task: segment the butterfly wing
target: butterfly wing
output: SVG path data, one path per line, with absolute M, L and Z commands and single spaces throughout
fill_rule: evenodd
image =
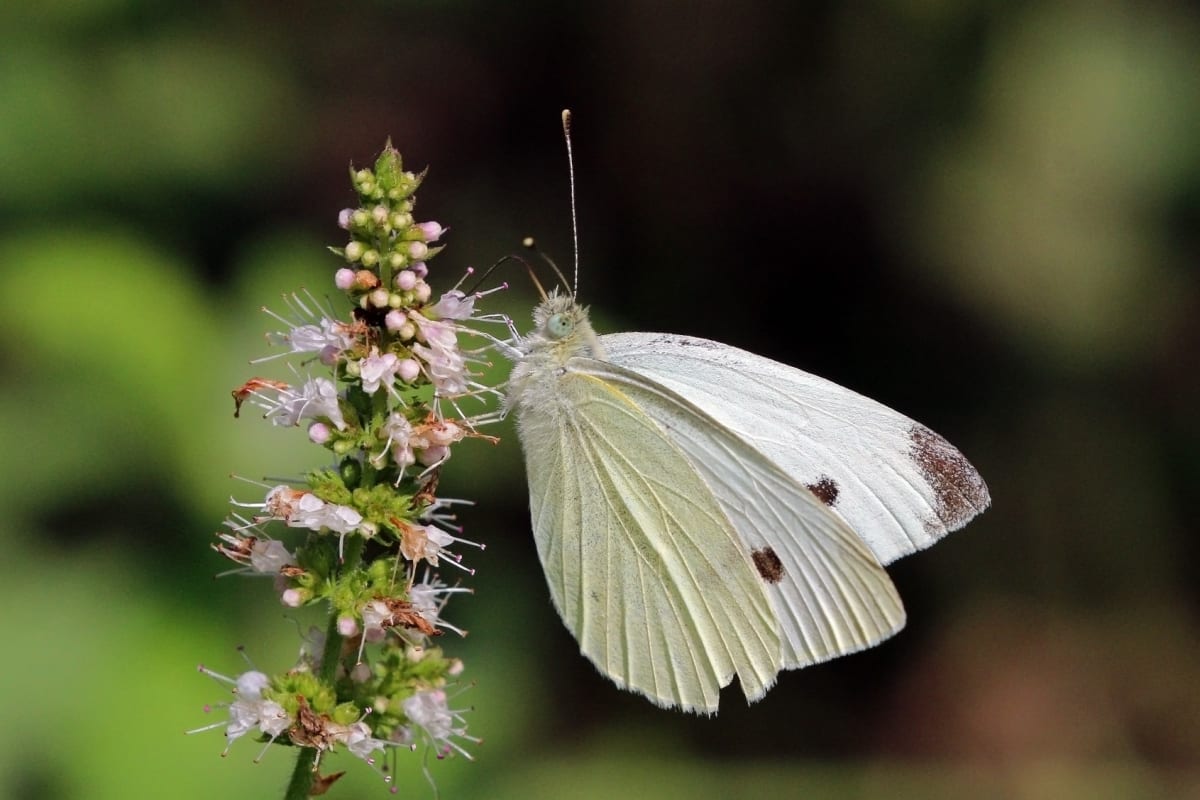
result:
M 761 698 L 780 669 L 803 666 L 870 646 L 903 626 L 903 608 L 888 577 L 862 542 L 808 490 L 711 417 L 675 393 L 621 367 L 589 358 L 574 358 L 565 369 L 543 372 L 528 396 L 542 399 L 516 407 L 526 458 L 535 539 L 556 607 L 587 657 L 618 684 L 641 692 L 662 705 L 702 711 L 716 710 L 719 690 L 737 674 L 748 700 Z
M 667 334 L 628 333 L 599 337 L 610 361 L 680 395 L 773 462 L 839 514 L 862 537 L 882 565 L 928 546 L 949 532 L 958 529 L 991 503 L 986 484 L 961 453 L 936 433 L 881 404 L 824 379 L 736 348 L 703 339 Z
M 895 588 L 873 554 L 843 519 L 830 512 L 818 497 L 715 418 L 676 393 L 638 373 L 604 361 L 578 359 L 572 367 L 586 371 L 650 417 L 686 457 L 737 532 L 744 558 L 748 556 L 762 585 L 766 588 L 783 632 L 780 668 L 802 667 L 872 646 L 904 626 L 904 610 Z M 747 690 L 748 700 L 758 699 Z
M 517 405 L 518 428 L 525 453 L 534 536 L 555 606 L 587 657 L 619 686 L 638 691 L 660 705 L 710 713 L 718 708 L 719 690 L 737 674 L 748 696 L 760 697 L 772 683 L 780 665 L 781 637 L 778 621 L 767 592 L 733 526 L 685 455 L 629 397 L 597 377 L 569 370 L 545 370 L 526 396 L 538 400 Z

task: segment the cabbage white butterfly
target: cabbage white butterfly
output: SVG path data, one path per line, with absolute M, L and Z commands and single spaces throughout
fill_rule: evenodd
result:
M 875 645 L 903 627 L 906 614 L 883 565 L 931 544 L 987 508 L 991 498 L 980 475 L 954 447 L 929 429 L 866 397 L 810 374 L 730 346 L 694 337 L 657 333 L 596 334 L 575 296 L 555 290 L 534 309 L 534 330 L 516 341 L 505 409 L 515 415 L 526 462 L 534 536 L 554 605 L 590 661 L 619 686 L 642 694 L 660 706 L 710 713 L 717 711 L 719 690 L 736 676 L 749 703 L 762 698 L 781 670 L 803 667 Z

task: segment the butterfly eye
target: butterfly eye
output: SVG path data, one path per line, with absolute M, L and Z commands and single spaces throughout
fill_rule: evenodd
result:
M 562 339 L 572 332 L 573 328 L 573 322 L 567 315 L 559 313 L 552 316 L 547 320 L 546 329 L 551 338 L 556 339 Z

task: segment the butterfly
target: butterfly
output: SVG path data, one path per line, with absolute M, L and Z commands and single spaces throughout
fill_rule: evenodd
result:
M 660 706 L 707 714 L 717 711 L 720 690 L 736 677 L 749 703 L 762 698 L 782 670 L 801 668 L 873 646 L 904 626 L 905 610 L 883 565 L 932 544 L 991 505 L 987 485 L 965 457 L 941 436 L 896 411 L 830 381 L 746 351 L 705 339 L 662 333 L 596 334 L 574 294 L 555 290 L 534 308 L 534 329 L 502 349 L 514 360 L 503 411 L 514 416 L 525 459 L 534 537 L 554 606 L 590 661 L 620 687 L 642 694 Z M 563 127 L 571 163 L 570 111 L 563 111 Z M 572 163 L 572 221 L 576 214 Z
M 534 536 L 554 605 L 586 657 L 619 686 L 642 694 L 660 706 L 715 713 L 720 689 L 736 675 L 748 702 L 762 698 L 781 670 L 800 668 L 875 645 L 904 626 L 904 607 L 882 565 L 923 548 L 962 526 L 991 503 L 987 485 L 963 455 L 938 434 L 885 406 L 822 378 L 734 347 L 699 338 L 661 333 L 595 334 L 585 309 L 571 295 L 555 291 L 534 310 L 535 329 L 520 341 L 506 400 L 524 450 Z

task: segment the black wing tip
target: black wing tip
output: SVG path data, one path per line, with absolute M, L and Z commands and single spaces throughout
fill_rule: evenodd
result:
M 935 494 L 935 514 L 947 532 L 960 529 L 991 505 L 990 492 L 982 477 L 961 452 L 941 436 L 925 426 L 914 423 L 909 432 L 911 459 Z

